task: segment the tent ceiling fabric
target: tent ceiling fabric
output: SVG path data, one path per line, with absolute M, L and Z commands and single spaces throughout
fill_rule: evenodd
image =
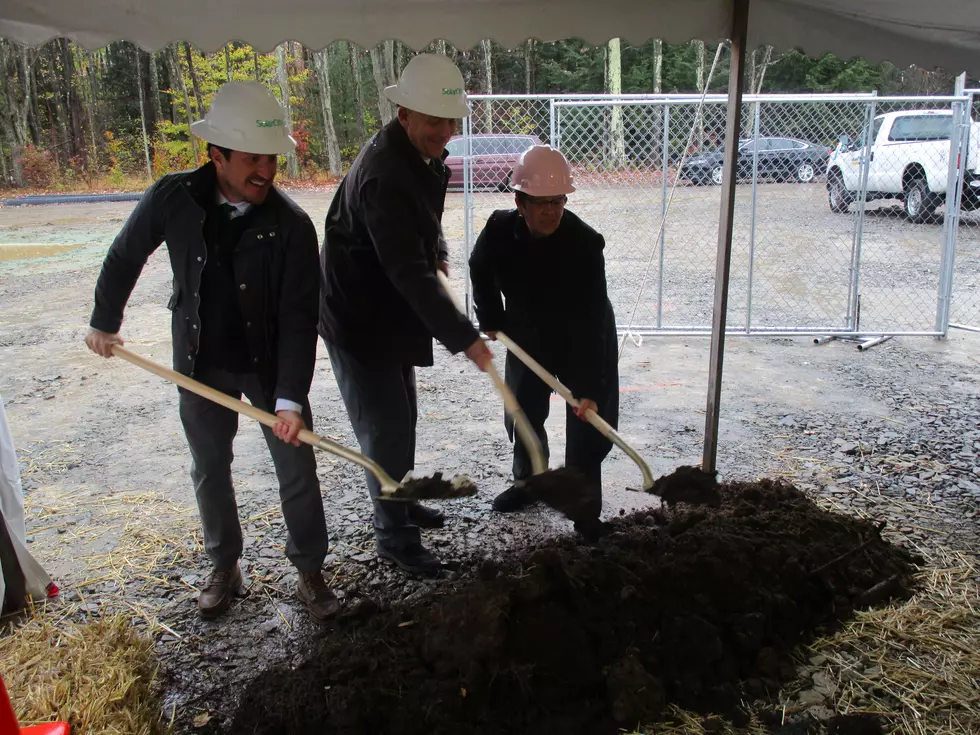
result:
M 152 52 L 175 40 L 186 40 L 206 51 L 217 51 L 226 41 L 242 40 L 265 52 L 287 39 L 318 49 L 336 40 L 349 40 L 368 48 L 385 39 L 397 39 L 417 49 L 440 37 L 461 48 L 471 48 L 486 36 L 512 49 L 529 37 L 550 41 L 578 36 L 596 45 L 616 36 L 638 44 L 655 37 L 676 43 L 696 38 L 713 43 L 727 36 L 732 8 L 729 0 L 590 0 L 277 0 L 207 0 L 5 0 L 0 9 L 0 36 L 34 46 L 56 36 L 66 36 L 91 49 L 125 38 Z M 899 66 L 943 67 L 951 71 L 980 71 L 980 1 L 961 0 L 752 0 L 749 23 L 749 45 L 769 44 L 781 50 L 798 46 L 814 57 L 828 51 L 845 58 L 860 56 L 873 62 L 887 60 Z

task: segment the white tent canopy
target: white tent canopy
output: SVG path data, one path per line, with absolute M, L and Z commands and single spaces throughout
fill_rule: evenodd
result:
M 397 39 L 419 50 L 434 39 L 445 39 L 462 48 L 470 48 L 486 37 L 513 48 L 528 38 L 550 41 L 577 36 L 597 45 L 617 36 L 638 44 L 655 37 L 674 43 L 697 38 L 707 42 L 723 40 L 730 33 L 732 8 L 730 0 L 530 0 L 277 0 L 166 0 L 5 0 L 0 11 L 0 36 L 33 46 L 60 35 L 93 49 L 115 40 L 129 40 L 152 52 L 175 40 L 186 40 L 211 53 L 230 40 L 242 40 L 265 52 L 288 39 L 318 50 L 336 40 L 348 40 L 369 48 L 386 39 Z M 750 7 L 748 45 L 769 44 L 780 50 L 798 46 L 813 57 L 829 51 L 844 58 L 860 56 L 873 62 L 887 60 L 897 65 L 941 66 L 952 72 L 980 70 L 980 2 L 968 0 L 753 0 Z

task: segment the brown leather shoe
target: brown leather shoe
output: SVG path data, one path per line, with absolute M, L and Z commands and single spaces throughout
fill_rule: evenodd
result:
M 299 573 L 297 585 L 297 595 L 307 606 L 314 618 L 320 621 L 324 621 L 334 616 L 340 609 L 340 604 L 335 594 L 327 585 L 322 576 L 321 571 L 317 570 L 312 572 Z
M 227 610 L 233 597 L 237 594 L 243 585 L 243 579 L 240 567 L 237 562 L 233 568 L 221 570 L 215 569 L 209 577 L 206 585 L 198 599 L 198 606 L 201 617 L 205 619 L 212 619 L 217 617 Z

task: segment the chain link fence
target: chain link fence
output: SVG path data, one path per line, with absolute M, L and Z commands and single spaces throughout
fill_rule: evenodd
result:
M 965 193 L 953 242 L 951 273 L 951 298 L 949 310 L 949 325 L 954 328 L 980 332 L 980 208 L 969 209 L 977 204 L 976 200 L 980 192 L 980 127 L 973 121 L 980 121 L 980 89 L 966 90 L 971 114 L 964 137 L 969 136 L 969 141 L 965 144 L 966 154 L 962 186 Z
M 973 213 L 973 170 L 980 170 L 980 134 L 972 136 L 967 97 L 879 97 L 872 95 L 760 95 L 745 97 L 737 167 L 736 202 L 728 322 L 731 332 L 752 333 L 942 335 L 950 318 L 980 325 L 980 297 L 975 297 L 980 265 L 974 257 L 980 221 Z M 721 96 L 680 95 L 611 97 L 579 95 L 566 97 L 474 96 L 462 137 L 450 146 L 455 183 L 464 191 L 464 238 L 467 255 L 492 210 L 515 206 L 507 189 L 509 172 L 518 154 L 534 143 L 551 143 L 564 152 L 575 170 L 577 189 L 568 206 L 605 236 L 607 280 L 619 327 L 638 333 L 701 333 L 710 332 L 727 99 Z M 963 189 L 965 206 L 949 208 Z M 951 271 L 954 245 L 957 258 L 956 281 Z

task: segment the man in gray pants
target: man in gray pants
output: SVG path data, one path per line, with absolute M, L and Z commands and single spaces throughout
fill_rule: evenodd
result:
M 85 343 L 97 354 L 112 358 L 126 303 L 150 254 L 166 240 L 174 276 L 174 290 L 170 302 L 175 370 L 239 399 L 244 394 L 257 408 L 275 412 L 281 420 L 273 429 L 262 427 L 280 484 L 280 500 L 288 531 L 286 554 L 298 571 L 297 594 L 318 620 L 328 618 L 339 610 L 337 598 L 324 582 L 321 567 L 327 553 L 328 539 L 313 449 L 297 440 L 300 430 L 313 424 L 308 395 L 315 367 L 318 294 L 316 231 L 308 216 L 273 185 L 278 156 L 296 145 L 285 129 L 283 109 L 271 93 L 256 82 L 231 82 L 220 88 L 205 119 L 194 123 L 191 131 L 207 142 L 210 162 L 194 171 L 164 176 L 146 192 L 107 253 L 96 287 L 95 303 Z M 192 476 L 204 533 L 205 547 L 215 568 L 198 598 L 201 617 L 214 618 L 226 610 L 244 581 L 239 565 L 243 543 L 231 472 L 238 414 L 182 389 L 178 405 L 192 460 Z
M 333 369 L 362 451 L 398 481 L 414 466 L 417 411 L 414 367 L 433 365 L 433 335 L 453 353 L 463 352 L 483 370 L 493 357 L 471 323 L 455 307 L 436 275 L 437 267 L 448 273 L 448 249 L 440 226 L 450 172 L 443 164 L 446 144 L 455 132 L 457 118 L 468 115 L 462 78 L 455 66 L 443 56 L 423 54 L 412 58 L 397 85 L 385 89 L 386 96 L 398 105 L 398 117 L 366 143 L 337 191 L 327 216 L 324 247 L 321 252 L 322 281 L 319 330 L 327 346 Z M 440 571 L 441 561 L 421 544 L 419 526 L 442 526 L 442 514 L 420 505 L 376 500 L 374 519 L 379 556 L 411 573 L 430 575 Z M 372 499 L 381 493 L 376 479 L 368 473 L 367 482 Z

